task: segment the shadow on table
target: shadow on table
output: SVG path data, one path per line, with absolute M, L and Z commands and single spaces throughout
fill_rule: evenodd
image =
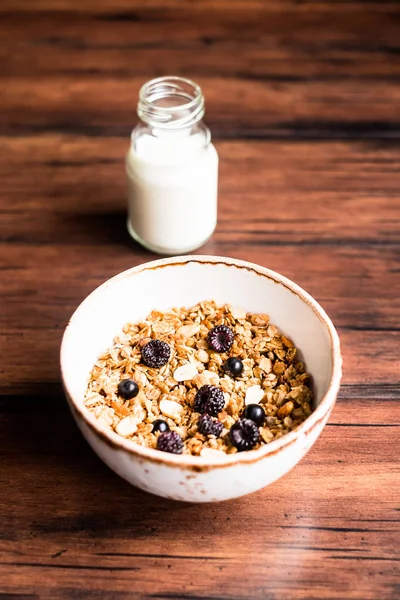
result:
M 85 243 L 90 242 L 96 244 L 111 244 L 128 246 L 135 251 L 148 254 L 139 244 L 132 239 L 128 232 L 126 223 L 127 219 L 127 215 L 126 210 L 118 209 L 102 212 L 80 212 L 69 214 L 63 216 L 63 224 L 70 241 Z
M 127 225 L 127 216 L 126 211 L 122 210 L 109 211 L 111 212 L 93 213 L 94 212 L 69 214 L 63 217 L 63 226 L 69 241 L 85 244 L 89 241 L 94 244 L 105 245 L 110 244 L 118 246 L 126 246 L 138 256 L 143 255 L 143 262 L 163 257 L 162 256 L 145 249 L 132 238 L 128 232 Z M 189 254 L 216 254 L 219 250 L 214 236 L 209 240 L 200 248 Z
M 199 524 L 199 514 L 203 515 L 201 522 L 207 514 L 215 516 L 220 513 L 226 521 L 226 504 L 208 504 L 199 509 L 198 505 L 177 502 L 150 495 L 130 485 L 109 470 L 93 452 L 82 437 L 71 416 L 64 398 L 58 395 L 53 397 L 30 397 L 3 403 L 0 409 L 2 424 L 0 428 L 2 446 L 7 454 L 5 464 L 10 468 L 8 493 L 12 496 L 14 502 L 22 502 L 28 509 L 24 516 L 32 521 L 26 523 L 31 535 L 80 532 L 93 538 L 121 538 L 138 539 L 161 534 L 169 539 L 185 526 L 201 535 L 209 528 L 213 531 L 213 521 Z M 18 464 L 18 468 L 11 468 L 11 464 Z

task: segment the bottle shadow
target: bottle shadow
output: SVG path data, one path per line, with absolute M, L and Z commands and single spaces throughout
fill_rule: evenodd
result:
M 108 245 L 123 246 L 134 252 L 136 256 L 143 257 L 143 262 L 174 255 L 161 255 L 146 249 L 133 239 L 129 233 L 127 227 L 127 215 L 125 210 L 113 210 L 113 211 L 78 213 L 71 214 L 63 216 L 64 226 L 66 228 L 69 242 L 87 244 L 88 240 L 92 243 L 104 246 Z M 218 250 L 215 239 L 211 238 L 201 247 L 187 254 L 215 254 Z
M 106 245 L 109 244 L 128 247 L 136 253 L 149 255 L 150 254 L 135 241 L 131 237 L 128 232 L 126 222 L 127 218 L 126 211 L 120 209 L 116 209 L 111 211 L 95 212 L 87 212 L 71 213 L 63 216 L 64 225 L 70 242 L 87 244 L 89 240 L 92 244 Z

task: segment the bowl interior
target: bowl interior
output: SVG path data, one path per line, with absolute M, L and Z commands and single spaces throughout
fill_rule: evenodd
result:
M 315 404 L 318 405 L 328 389 L 332 374 L 332 346 L 329 329 L 309 296 L 280 276 L 261 268 L 243 263 L 225 264 L 222 259 L 193 256 L 193 260 L 183 259 L 169 259 L 148 264 L 126 272 L 108 281 L 89 296 L 80 306 L 74 314 L 64 336 L 61 359 L 64 382 L 72 399 L 82 406 L 89 374 L 99 354 L 110 346 L 115 335 L 120 332 L 125 323 L 142 319 L 153 309 L 165 310 L 172 307 L 191 306 L 202 300 L 214 300 L 218 303 L 229 303 L 255 313 L 260 312 L 269 314 L 272 322 L 301 350 L 300 354 L 313 378 L 315 395 Z

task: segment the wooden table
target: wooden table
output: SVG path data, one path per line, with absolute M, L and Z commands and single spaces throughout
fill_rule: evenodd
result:
M 1 0 L 1 18 L 1 240 L 0 567 L 0 600 L 103 600 L 147 599 L 214 600 L 399 599 L 399 432 L 400 264 L 399 260 L 400 14 L 398 2 L 312 2 L 244 0 L 147 0 Z M 201 252 L 247 259 L 279 271 L 306 288 L 326 309 L 339 329 L 344 353 L 344 378 L 337 407 L 321 437 L 303 461 L 282 480 L 252 496 L 216 505 L 184 505 L 146 495 L 115 476 L 88 448 L 69 414 L 60 385 L 58 357 L 61 334 L 74 308 L 94 288 L 115 273 L 154 258 L 130 240 L 125 228 L 124 154 L 128 146 L 139 85 L 160 74 L 178 74 L 198 80 L 207 98 L 207 119 L 220 154 L 220 212 L 217 232 Z

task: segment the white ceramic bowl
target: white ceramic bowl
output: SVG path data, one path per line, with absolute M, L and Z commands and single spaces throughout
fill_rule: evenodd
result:
M 338 336 L 329 318 L 315 300 L 298 286 L 279 274 L 257 265 L 228 258 L 204 256 L 188 256 L 159 260 L 130 269 L 108 280 L 85 299 L 73 315 L 63 337 L 61 352 L 61 365 L 63 384 L 72 412 L 84 436 L 95 451 L 111 469 L 134 485 L 154 494 L 178 500 L 197 502 L 219 501 L 244 495 L 267 486 L 290 470 L 305 454 L 318 437 L 327 421 L 334 405 L 340 385 L 342 363 Z M 126 322 L 143 319 L 153 308 L 163 310 L 176 306 L 190 306 L 207 299 L 242 307 L 254 313 L 260 312 L 269 314 L 272 322 L 298 346 L 314 381 L 315 411 L 296 430 L 257 450 L 224 456 L 217 461 L 198 457 L 169 454 L 140 446 L 103 428 L 101 423 L 84 407 L 83 398 L 90 371 L 99 354 L 107 348 Z

